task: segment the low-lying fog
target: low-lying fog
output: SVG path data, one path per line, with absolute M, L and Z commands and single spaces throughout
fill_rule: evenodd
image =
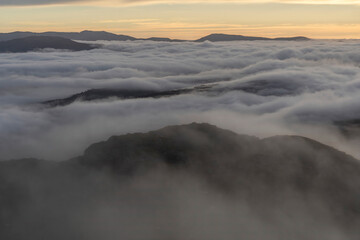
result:
M 168 125 L 188 123 L 193 121 L 210 123 L 240 133 L 264 137 L 282 134 L 300 135 L 310 137 L 332 146 L 360 158 L 359 139 L 355 126 L 350 133 L 340 129 L 338 123 L 360 119 L 360 41 L 348 40 L 347 41 L 265 42 L 200 43 L 128 42 L 97 42 L 104 45 L 103 48 L 89 51 L 75 52 L 48 51 L 13 54 L 0 54 L 0 159 L 32 157 L 54 160 L 63 160 L 79 155 L 91 143 L 106 139 L 110 136 L 133 132 L 153 130 Z M 77 102 L 67 106 L 51 108 L 37 104 L 43 101 L 66 97 L 89 89 L 100 88 L 143 89 L 164 90 L 186 88 L 203 84 L 212 84 L 215 91 L 189 94 L 155 99 L 109 99 L 105 101 Z

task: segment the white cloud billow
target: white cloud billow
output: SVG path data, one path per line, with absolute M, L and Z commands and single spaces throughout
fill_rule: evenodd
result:
M 112 135 L 138 131 L 147 131 L 171 124 L 189 123 L 195 121 L 208 122 L 242 133 L 256 135 L 262 137 L 280 134 L 294 134 L 308 136 L 332 145 L 357 156 L 360 152 L 356 148 L 359 138 L 345 139 L 333 122 L 355 119 L 360 119 L 360 94 L 360 53 L 353 50 L 360 47 L 360 41 L 259 42 L 206 43 L 189 43 L 143 42 L 103 42 L 104 48 L 89 51 L 77 52 L 37 52 L 13 54 L 0 54 L 0 61 L 0 159 L 31 157 L 50 159 L 66 159 L 80 154 L 91 143 L 105 139 Z M 65 107 L 45 108 L 36 104 L 50 99 L 63 98 L 92 88 L 108 88 L 166 90 L 191 87 L 202 84 L 215 84 L 211 93 L 196 93 L 164 98 L 152 99 L 107 100 L 90 102 L 77 102 Z

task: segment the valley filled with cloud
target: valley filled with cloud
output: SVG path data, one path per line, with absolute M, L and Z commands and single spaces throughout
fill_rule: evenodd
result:
M 360 42 L 355 40 L 312 40 L 304 42 L 272 41 L 204 43 L 184 42 L 179 43 L 142 41 L 131 42 L 97 41 L 101 48 L 86 51 L 74 52 L 47 50 L 24 53 L 8 53 L 0 54 L 0 140 L 0 155 L 2 159 L 12 159 L 30 157 L 53 160 L 64 160 L 80 155 L 89 144 L 106 139 L 112 135 L 153 130 L 167 125 L 197 122 L 207 122 L 243 134 L 248 134 L 262 138 L 277 135 L 301 135 L 320 141 L 356 157 L 360 156 L 358 148 L 359 139 L 357 122 L 360 118 L 360 55 L 357 50 L 360 46 Z M 47 106 L 44 102 L 56 99 L 62 99 L 91 89 L 112 89 L 128 91 L 143 91 L 160 92 L 176 90 L 191 90 L 172 95 L 125 98 L 113 97 L 84 101 L 80 98 L 70 104 L 62 106 Z
M 0 155 L 0 240 L 115 240 L 340 240 L 360 240 L 360 224 L 360 0 L 62 0 L 0 0 Z

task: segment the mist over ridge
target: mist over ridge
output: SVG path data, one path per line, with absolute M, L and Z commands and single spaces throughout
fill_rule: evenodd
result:
M 65 161 L 57 162 L 32 159 L 13 160 L 0 162 L 0 213 L 0 237 L 13 240 L 46 238 L 57 239 L 82 239 L 86 240 L 123 238 L 132 239 L 219 239 L 249 238 L 258 240 L 266 238 L 271 240 L 290 236 L 294 240 L 319 238 L 336 240 L 345 239 L 356 239 L 359 235 L 360 208 L 358 195 L 360 166 L 359 160 L 318 142 L 306 138 L 294 136 L 280 136 L 264 139 L 242 135 L 207 124 L 192 123 L 185 125 L 171 126 L 146 133 L 137 133 L 110 137 L 108 140 L 90 145 L 81 156 Z

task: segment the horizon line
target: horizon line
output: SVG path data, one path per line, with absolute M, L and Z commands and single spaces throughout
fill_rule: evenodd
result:
M 83 29 L 85 30 L 75 31 L 59 31 L 53 30 L 39 31 L 19 30 L 15 30 L 7 32 L 0 32 L 0 34 L 24 33 L 33 33 L 37 34 L 52 33 L 71 33 L 94 32 L 103 32 L 112 34 L 125 36 L 134 38 L 137 40 L 147 39 L 152 38 L 166 38 L 171 40 L 190 41 L 195 41 L 208 36 L 217 34 L 237 36 L 267 38 L 271 39 L 284 38 L 289 38 L 304 37 L 309 39 L 310 40 L 356 40 L 360 39 L 355 37 L 353 38 L 346 37 L 340 38 L 322 38 L 312 37 L 301 35 L 290 35 L 284 36 L 274 37 L 263 35 L 247 35 L 236 33 L 230 33 L 214 32 L 203 35 L 200 37 L 192 39 L 178 38 L 165 37 L 163 36 L 159 37 L 155 35 L 150 37 L 141 37 L 128 34 L 124 34 L 120 32 L 115 32 L 103 30 L 95 30 Z

